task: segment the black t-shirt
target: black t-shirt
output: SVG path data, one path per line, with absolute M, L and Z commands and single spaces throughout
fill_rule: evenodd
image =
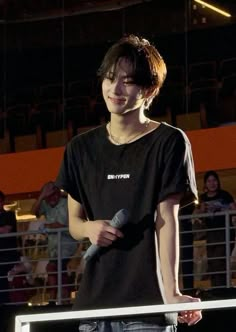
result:
M 156 261 L 155 246 L 155 231 L 154 215 L 158 203 L 166 199 L 170 194 L 179 193 L 185 193 L 189 196 L 197 196 L 196 183 L 190 144 L 185 134 L 180 130 L 163 123 L 158 128 L 132 143 L 120 145 L 114 145 L 108 139 L 105 125 L 76 137 L 68 144 L 57 180 L 57 184 L 70 194 L 75 200 L 82 204 L 90 220 L 103 219 L 111 219 L 118 210 L 125 208 L 130 212 L 130 222 L 123 228 L 124 238 L 116 241 L 111 247 L 101 249 L 99 256 L 92 259 L 87 263 L 79 290 L 74 309 L 90 309 L 159 304 L 163 303 L 162 290 L 162 280 L 158 280 L 156 269 L 160 267 Z M 176 323 L 176 315 L 168 315 L 167 323 Z
M 234 198 L 231 194 L 224 190 L 219 190 L 216 195 L 212 196 L 213 197 L 209 196 L 205 193 L 201 194 L 199 199 L 200 203 L 205 203 L 206 208 L 206 212 L 210 213 L 213 212 L 219 212 L 229 210 L 230 204 L 234 202 Z M 207 229 L 220 228 L 226 228 L 226 223 L 225 216 L 218 216 L 212 215 L 212 216 L 204 218 L 204 222 Z M 225 241 L 225 230 L 220 230 L 216 231 L 209 230 L 207 233 L 207 239 L 213 242 L 221 241 Z M 231 228 L 230 233 L 230 237 L 233 241 L 234 234 L 233 230 Z M 231 217 L 230 220 L 231 222 Z
M 206 212 L 217 212 L 227 210 L 229 209 L 230 204 L 234 202 L 233 196 L 231 194 L 224 190 L 220 190 L 213 196 L 208 196 L 207 193 L 204 193 L 200 195 L 200 202 L 202 202 L 206 203 Z
M 6 237 L 2 237 L 0 240 L 0 260 L 3 261 L 13 261 L 17 259 L 18 258 L 17 247 L 17 240 L 15 234 L 14 236 Z M 0 213 L 0 227 L 7 226 L 11 226 L 11 231 L 9 232 L 15 233 L 17 230 L 15 213 L 12 211 L 4 211 Z M 11 250 L 14 249 L 15 247 L 15 250 Z

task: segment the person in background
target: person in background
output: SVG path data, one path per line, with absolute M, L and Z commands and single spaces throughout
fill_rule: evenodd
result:
M 101 247 L 100 252 L 87 261 L 74 306 L 76 310 L 107 308 L 199 301 L 200 299 L 181 294 L 178 283 L 179 251 L 178 213 L 181 197 L 188 196 L 191 201 L 197 194 L 195 178 L 190 142 L 181 130 L 164 123 L 158 123 L 147 117 L 146 112 L 155 96 L 157 96 L 166 76 L 166 64 L 156 48 L 146 39 L 131 35 L 123 38 L 113 45 L 106 54 L 98 72 L 102 85 L 103 96 L 110 116 L 110 121 L 86 133 L 74 137 L 67 146 L 57 180 L 57 185 L 68 193 L 69 219 L 69 231 L 75 239 L 89 238 L 91 243 Z M 79 331 L 88 331 L 93 329 L 97 331 L 175 331 L 177 322 L 177 314 L 161 314 L 150 317 L 116 320 L 81 321 Z M 108 223 L 119 209 L 126 209 L 130 213 L 129 222 L 121 229 L 114 228 Z M 179 313 L 179 321 L 192 325 L 201 320 L 201 312 L 197 310 Z
M 13 267 L 17 260 L 18 261 L 19 257 L 17 249 L 17 239 L 15 235 L 8 237 L 0 237 L 0 304 L 7 303 L 10 301 L 9 292 L 8 273 Z M 15 233 L 17 230 L 17 223 L 16 219 L 15 212 L 11 211 L 6 211 L 4 208 L 5 198 L 5 194 L 0 190 L 0 235 L 4 234 Z
M 204 218 L 204 222 L 206 227 L 206 237 L 208 265 L 208 273 L 210 273 L 211 286 L 224 287 L 226 286 L 226 246 L 225 242 L 226 240 L 225 231 L 229 231 L 228 229 L 225 230 L 226 225 L 225 220 L 225 216 L 218 216 L 212 215 L 212 216 Z M 219 176 L 214 170 L 209 170 L 204 175 L 204 193 L 200 195 L 199 202 L 199 207 L 194 211 L 197 213 L 212 213 L 229 210 L 236 210 L 236 205 L 234 199 L 231 194 L 221 188 Z M 233 232 L 230 231 L 230 239 Z M 214 230 L 215 228 L 219 228 L 218 230 Z
M 19 260 L 14 265 L 10 271 L 8 271 L 8 280 L 11 291 L 9 295 L 10 295 L 10 303 L 26 303 L 34 295 L 35 291 L 33 288 L 34 286 L 34 282 L 32 274 L 33 274 L 33 270 L 32 261 L 26 256 L 22 254 L 22 250 L 19 250 Z
M 46 232 L 49 230 L 58 229 L 68 227 L 68 218 L 67 197 L 61 193 L 60 189 L 56 186 L 54 182 L 50 181 L 43 186 L 38 198 L 32 207 L 32 213 L 39 217 L 44 215 L 46 221 L 42 224 L 41 231 Z M 56 300 L 57 292 L 57 288 L 52 286 L 57 285 L 58 250 L 58 233 L 48 232 L 48 246 L 49 262 L 47 266 L 49 291 L 51 300 Z M 62 284 L 68 284 L 67 265 L 71 257 L 75 252 L 77 248 L 77 243 L 70 235 L 67 231 L 61 233 L 61 249 L 62 261 L 61 259 L 62 267 Z M 63 289 L 63 298 L 67 300 L 70 295 L 70 288 L 65 286 Z

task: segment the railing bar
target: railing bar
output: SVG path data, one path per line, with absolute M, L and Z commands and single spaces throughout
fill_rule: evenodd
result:
M 65 319 L 72 320 L 70 319 L 98 318 L 119 317 L 123 316 L 150 315 L 160 313 L 171 313 L 192 310 L 202 310 L 221 309 L 232 308 L 236 307 L 236 299 L 230 299 L 228 300 L 220 300 L 212 301 L 194 302 L 184 303 L 168 304 L 154 305 L 148 306 L 126 307 L 105 309 L 87 310 L 65 312 L 49 313 L 30 315 L 24 315 L 16 316 L 17 319 L 21 321 L 21 323 L 40 322 L 44 321 L 65 320 Z

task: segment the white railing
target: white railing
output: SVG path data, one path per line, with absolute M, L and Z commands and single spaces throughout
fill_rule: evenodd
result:
M 62 257 L 62 247 L 61 236 L 62 232 L 68 231 L 67 227 L 54 230 L 48 230 L 48 233 L 56 233 L 58 237 L 57 243 L 58 245 L 57 251 L 58 255 L 57 260 L 57 272 L 46 272 L 46 264 L 49 260 L 47 248 L 47 244 L 41 245 L 36 238 L 40 234 L 40 231 L 28 231 L 4 234 L 0 234 L 0 241 L 3 237 L 8 238 L 12 237 L 21 238 L 23 245 L 16 248 L 0 249 L 0 258 L 1 256 L 1 252 L 19 251 L 20 255 L 27 256 L 29 262 L 32 266 L 32 271 L 28 272 L 21 272 L 18 274 L 11 277 L 8 275 L 0 275 L 0 284 L 2 279 L 9 280 L 9 289 L 2 289 L 0 286 L 0 299 L 2 294 L 8 290 L 9 294 L 14 293 L 36 291 L 39 296 L 36 296 L 37 305 L 44 304 L 49 301 L 53 301 L 57 304 L 62 304 L 63 301 L 72 301 L 71 297 L 67 298 L 63 298 L 62 293 L 62 289 L 65 287 L 71 288 L 72 293 L 73 292 L 77 291 L 77 276 L 79 264 L 72 269 L 68 270 L 62 270 L 62 259 L 75 260 L 81 260 L 83 253 L 83 251 L 74 254 L 74 256 L 68 257 Z M 24 287 L 19 287 L 17 282 L 13 289 L 10 287 L 12 279 L 17 278 L 27 278 L 32 280 L 34 282 Z M 47 283 L 48 277 L 53 275 L 57 275 L 57 283 L 53 286 L 49 286 Z M 70 283 L 63 283 L 62 278 L 63 272 L 72 275 Z M 48 298 L 47 293 L 53 288 L 57 288 L 57 298 Z M 20 261 L 0 262 L 0 271 L 3 265 L 11 265 L 11 268 Z M 30 305 L 33 304 L 30 297 L 25 303 L 21 301 L 6 303 L 4 304 L 22 304 L 26 303 Z M 82 245 L 86 248 L 88 245 L 88 241 L 78 241 L 78 246 Z M 30 239 L 30 243 L 28 245 L 25 241 L 26 237 Z
M 210 234 L 212 232 L 219 231 L 225 234 L 225 241 L 223 242 L 218 241 L 207 243 L 207 235 L 203 240 L 197 241 L 193 241 L 193 245 L 188 243 L 181 246 L 183 258 L 183 251 L 191 248 L 196 249 L 200 247 L 204 247 L 206 256 L 207 247 L 208 248 L 212 246 L 217 246 L 221 245 L 225 246 L 225 254 L 220 256 L 215 255 L 214 257 L 203 257 L 203 259 L 210 261 L 225 260 L 225 270 L 216 271 L 212 271 L 208 272 L 207 270 L 200 272 L 193 271 L 193 273 L 187 276 L 194 276 L 196 279 L 203 274 L 206 279 L 211 277 L 217 274 L 226 274 L 226 283 L 219 286 L 218 287 L 226 287 L 228 288 L 232 286 L 232 277 L 233 273 L 236 277 L 236 255 L 234 258 L 235 262 L 232 265 L 232 248 L 235 247 L 236 249 L 236 225 L 235 221 L 232 225 L 231 219 L 236 216 L 236 211 L 229 210 L 225 211 L 212 213 L 205 213 L 182 216 L 179 217 L 182 226 L 186 221 L 193 223 L 192 222 L 197 219 L 204 220 L 204 218 L 225 217 L 225 223 L 224 227 L 212 228 L 214 227 L 195 230 L 192 229 L 187 231 L 183 230 L 180 235 L 181 237 L 185 236 L 189 234 L 195 235 L 201 232 Z M 188 262 L 189 261 L 181 258 L 181 264 Z M 185 275 L 180 273 L 181 277 L 186 277 L 186 273 Z M 217 287 L 215 286 L 210 285 L 206 288 Z
M 104 319 L 118 317 L 137 316 L 140 318 L 141 316 L 164 313 L 169 313 L 186 311 L 191 310 L 204 310 L 223 309 L 232 308 L 236 307 L 236 299 L 231 299 L 229 300 L 208 301 L 200 302 L 183 303 L 173 304 L 154 305 L 148 306 L 128 307 L 108 309 L 103 309 L 83 311 L 73 311 L 69 312 L 49 313 L 29 315 L 22 315 L 16 316 L 15 321 L 15 332 L 30 332 L 30 323 L 43 322 L 56 321 L 78 319 L 78 321 L 82 319 Z

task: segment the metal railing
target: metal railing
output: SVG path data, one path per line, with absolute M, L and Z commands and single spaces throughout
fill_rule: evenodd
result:
M 228 300 L 209 301 L 199 302 L 192 302 L 186 303 L 168 304 L 156 305 L 131 307 L 113 308 L 90 310 L 75 311 L 55 313 L 48 313 L 28 315 L 19 315 L 15 317 L 15 332 L 30 332 L 31 323 L 41 322 L 64 321 L 68 321 L 73 319 L 80 320 L 85 319 L 83 320 L 94 319 L 92 320 L 101 319 L 105 320 L 109 318 L 134 317 L 144 317 L 148 315 L 158 314 L 165 313 L 170 313 L 181 312 L 191 310 L 199 310 L 228 309 L 232 309 L 236 307 L 236 299 L 232 299 Z
M 180 279 L 181 289 L 196 288 L 207 289 L 215 287 L 225 287 L 230 288 L 234 283 L 233 274 L 236 276 L 236 269 L 232 265 L 231 248 L 235 242 L 230 235 L 236 231 L 231 221 L 232 217 L 236 212 L 234 211 L 225 211 L 223 212 L 198 214 L 181 216 L 179 217 L 180 223 L 180 239 L 189 236 L 188 241 L 181 241 Z M 47 243 L 40 243 L 39 238 L 40 231 L 29 231 L 5 234 L 1 234 L 0 238 L 17 237 L 24 244 L 15 248 L 6 249 L 10 251 L 19 250 L 23 255 L 28 257 L 29 262 L 32 267 L 31 271 L 23 272 L 16 275 L 12 278 L 7 275 L 0 274 L 0 280 L 7 280 L 9 288 L 5 289 L 0 288 L 0 300 L 2 293 L 7 292 L 10 294 L 24 294 L 29 293 L 28 298 L 21 302 L 20 298 L 16 301 L 9 300 L 6 304 L 15 304 L 42 305 L 52 301 L 58 304 L 69 303 L 73 302 L 75 294 L 78 289 L 80 276 L 83 272 L 83 261 L 82 256 L 89 244 L 88 240 L 78 242 L 78 251 L 71 257 L 62 257 L 62 244 L 61 237 L 63 232 L 68 231 L 67 227 L 62 229 L 49 230 L 48 233 L 56 233 L 58 238 L 57 272 L 48 272 L 44 267 L 44 271 L 37 270 L 37 266 L 48 261 Z M 215 246 L 224 246 L 224 255 L 212 257 L 201 257 L 207 261 L 222 261 L 226 269 L 217 271 L 197 271 L 195 268 L 197 258 L 196 253 L 200 247 L 207 255 L 207 248 Z M 224 227 L 220 227 L 207 229 L 206 227 L 198 230 L 194 229 L 193 224 L 194 219 L 214 218 L 219 217 L 224 218 Z M 221 242 L 218 241 L 209 243 L 207 241 L 207 234 L 214 231 L 223 232 L 225 241 Z M 217 286 L 211 285 L 211 278 L 215 275 L 225 275 L 226 282 Z M 62 258 L 66 258 L 72 262 L 72 268 L 66 270 L 62 270 Z M 52 286 L 47 283 L 49 275 L 56 275 L 57 279 L 56 285 Z M 57 288 L 57 293 L 56 298 L 50 298 L 49 294 L 52 287 Z M 184 280 L 187 278 L 192 278 L 192 287 L 185 286 Z M 22 279 L 25 283 L 23 286 L 11 281 L 15 278 Z M 70 296 L 65 298 L 62 291 L 66 287 L 70 289 Z M 68 283 L 63 283 L 63 273 L 69 274 Z M 5 264 L 9 264 L 9 262 L 2 262 L 0 259 L 0 272 Z M 204 234 L 199 241 L 194 238 L 201 233 Z M 187 274 L 184 268 L 184 264 L 190 264 Z M 12 261 L 11 266 L 18 264 L 20 261 Z M 0 248 L 0 257 L 2 252 L 6 250 Z M 189 258 L 185 258 L 187 252 Z M 187 222 L 188 224 L 187 231 L 186 228 Z M 26 281 L 31 279 L 31 282 Z

